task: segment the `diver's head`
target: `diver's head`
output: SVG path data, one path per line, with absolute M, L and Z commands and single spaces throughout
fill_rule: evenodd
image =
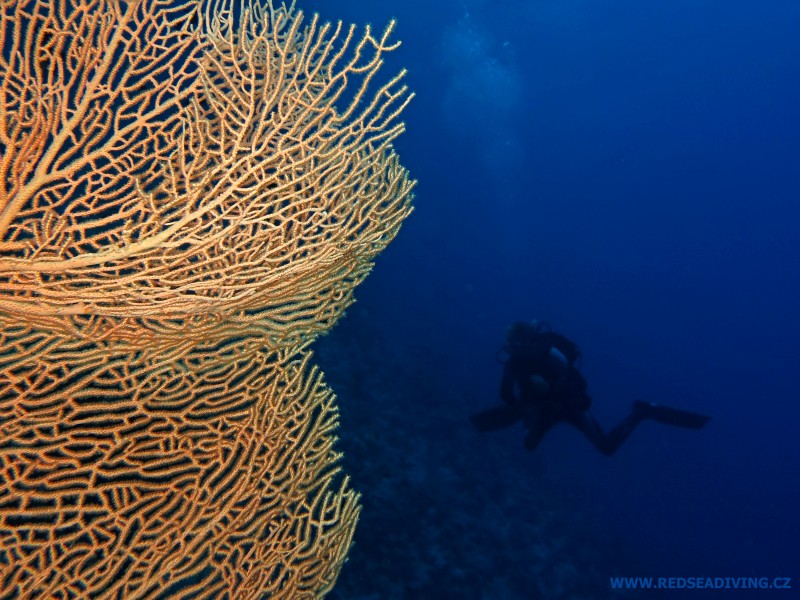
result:
M 506 337 L 507 345 L 511 350 L 529 345 L 538 332 L 538 321 L 527 322 L 517 321 L 508 328 Z

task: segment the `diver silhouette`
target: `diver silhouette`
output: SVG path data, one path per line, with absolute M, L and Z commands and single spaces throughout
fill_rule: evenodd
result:
M 580 353 L 578 346 L 563 335 L 553 331 L 548 324 L 535 322 L 529 323 L 517 322 L 509 329 L 506 344 L 502 349 L 504 368 L 499 395 L 505 403 L 469 417 L 471 421 L 480 432 L 499 430 L 523 421 L 526 431 L 524 442 L 528 450 L 535 449 L 549 430 L 558 423 L 568 423 L 580 430 L 600 452 L 609 456 L 615 453 L 640 422 L 649 419 L 665 424 L 692 429 L 700 429 L 710 420 L 708 416 L 636 400 L 633 404 L 631 413 L 606 434 L 589 411 L 592 401 L 587 391 L 587 382 L 579 371 Z

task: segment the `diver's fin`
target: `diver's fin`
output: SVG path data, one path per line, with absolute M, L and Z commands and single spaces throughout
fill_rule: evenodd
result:
M 659 405 L 636 400 L 633 407 L 634 412 L 640 412 L 649 418 L 661 423 L 691 429 L 699 429 L 705 426 L 712 417 L 679 409 Z
M 514 424 L 521 418 L 521 414 L 519 410 L 508 405 L 500 405 L 470 416 L 470 420 L 477 429 L 482 432 L 488 432 L 508 427 Z

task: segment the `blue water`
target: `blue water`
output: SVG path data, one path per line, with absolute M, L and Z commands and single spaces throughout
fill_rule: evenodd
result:
M 306 1 L 299 5 L 324 17 L 381 26 L 395 16 L 403 46 L 387 61 L 389 71 L 406 65 L 416 97 L 405 116 L 408 130 L 395 146 L 418 183 L 415 211 L 357 296 L 359 301 L 320 347 L 320 359 L 339 398 L 342 414 L 341 442 L 354 485 L 364 493 L 364 514 L 335 598 L 449 598 L 617 597 L 609 588 L 609 575 L 793 577 L 794 590 L 800 589 L 799 568 L 800 360 L 800 113 L 800 3 L 790 0 L 757 3 L 738 0 L 622 0 Z M 645 422 L 612 459 L 600 455 L 575 431 L 564 425 L 553 430 L 534 454 L 523 450 L 521 428 L 481 436 L 468 428 L 468 415 L 497 402 L 500 368 L 494 358 L 510 322 L 542 318 L 580 344 L 597 420 L 608 428 L 628 412 L 632 400 L 642 398 L 714 415 L 709 427 L 696 433 Z M 557 563 L 585 587 L 538 586 L 537 561 Z M 792 592 L 750 590 L 735 597 L 791 597 Z M 672 591 L 643 597 L 684 597 L 688 592 Z

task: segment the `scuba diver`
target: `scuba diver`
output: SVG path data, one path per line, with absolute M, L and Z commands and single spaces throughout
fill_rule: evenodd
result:
M 666 424 L 691 429 L 701 429 L 711 418 L 707 416 L 636 400 L 633 404 L 631 413 L 606 434 L 589 411 L 592 401 L 587 391 L 587 383 L 579 370 L 580 350 L 576 344 L 561 334 L 553 331 L 548 324 L 535 321 L 531 323 L 516 322 L 508 331 L 507 342 L 500 352 L 505 355 L 500 394 L 504 404 L 469 417 L 471 421 L 480 432 L 499 430 L 522 421 L 526 430 L 524 442 L 528 450 L 535 449 L 549 430 L 556 424 L 564 422 L 575 426 L 604 455 L 613 455 L 639 423 L 647 419 Z

